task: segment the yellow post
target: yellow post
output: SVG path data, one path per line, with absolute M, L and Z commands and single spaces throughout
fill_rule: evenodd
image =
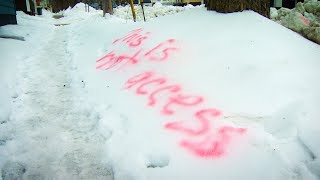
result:
M 130 0 L 130 4 L 131 8 L 134 21 L 135 23 L 136 21 L 136 16 L 133 3 L 133 0 Z

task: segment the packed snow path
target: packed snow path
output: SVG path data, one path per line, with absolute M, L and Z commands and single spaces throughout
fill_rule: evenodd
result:
M 18 94 L 14 103 L 15 109 L 12 120 L 7 123 L 14 123 L 11 130 L 13 144 L 7 152 L 10 158 L 2 171 L 2 176 L 4 180 L 22 176 L 23 172 L 28 173 L 23 176 L 29 179 L 46 179 L 54 177 L 57 179 L 112 179 L 112 171 L 104 164 L 100 160 L 99 156 L 102 152 L 96 144 L 95 141 L 105 141 L 104 137 L 94 133 L 99 117 L 84 109 L 77 109 L 80 98 L 74 96 L 70 73 L 70 67 L 71 59 L 66 48 L 68 36 L 65 27 L 58 27 L 50 38 L 50 41 L 35 54 L 25 59 L 19 68 L 22 72 L 18 82 L 22 92 Z M 16 159 L 20 163 L 15 163 Z M 16 172 L 19 168 L 21 172 Z

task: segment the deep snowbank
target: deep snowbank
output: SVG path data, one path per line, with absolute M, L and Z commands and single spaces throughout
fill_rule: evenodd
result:
M 287 8 L 281 8 L 278 10 L 274 9 L 276 8 L 271 8 L 270 16 L 272 20 L 273 20 L 292 30 L 317 43 L 320 44 L 320 1 L 314 0 L 309 0 L 304 2 L 305 3 L 299 2 L 297 3 L 295 8 L 291 10 Z
M 166 5 L 162 5 L 161 3 L 157 2 L 152 6 L 148 5 L 144 5 L 144 11 L 145 17 L 147 21 L 154 19 L 154 18 L 177 13 L 183 12 L 183 11 L 195 8 L 202 8 L 205 6 L 195 6 L 189 5 L 182 7 L 178 6 Z M 93 16 L 97 18 L 102 16 L 101 15 L 103 14 L 102 10 L 97 10 L 91 7 L 90 6 L 89 12 L 84 12 L 85 8 L 85 4 L 83 3 L 78 3 L 78 4 L 73 7 L 74 8 L 69 8 L 64 11 L 61 11 L 60 14 L 62 14 L 68 19 L 78 20 L 86 18 L 89 16 Z M 132 12 L 130 7 L 131 6 L 128 5 L 124 6 L 119 6 L 113 9 L 114 13 L 112 16 L 108 14 L 106 14 L 106 18 L 111 18 L 118 19 L 118 21 L 126 22 L 129 20 L 133 20 Z M 140 5 L 135 5 L 134 8 L 135 8 L 136 18 L 137 21 L 144 21 L 143 17 L 142 8 Z
M 196 8 L 200 8 L 204 6 L 197 6 L 195 7 L 191 5 L 188 5 L 183 7 L 168 5 L 162 5 L 162 4 L 158 2 L 151 6 L 144 6 L 144 11 L 146 20 L 149 20 L 157 17 L 178 13 L 189 9 Z M 123 7 L 122 6 L 118 6 L 118 7 L 114 9 L 114 15 L 122 19 L 133 19 L 132 16 L 132 12 L 129 5 Z M 137 5 L 136 4 L 135 9 L 135 10 L 138 22 L 139 21 L 143 21 L 143 16 L 142 7 Z
M 86 83 L 86 91 L 83 96 L 90 97 L 91 101 L 105 106 L 106 111 L 101 111 L 106 128 L 113 133 L 107 144 L 108 157 L 112 160 L 116 179 L 213 179 L 232 179 L 239 176 L 248 179 L 287 179 L 291 178 L 316 179 L 313 173 L 317 174 L 317 160 L 319 145 L 316 139 L 319 135 L 319 128 L 315 127 L 319 116 L 317 109 L 319 101 L 317 79 L 319 77 L 318 68 L 319 47 L 290 31 L 252 12 L 221 14 L 200 9 L 195 9 L 170 16 L 162 17 L 147 23 L 114 23 L 111 28 L 108 22 L 96 19 L 86 20 L 86 23 L 73 24 L 71 33 L 74 37 L 70 46 L 77 64 L 77 70 Z M 225 125 L 246 128 L 248 133 L 244 136 L 232 136 L 231 143 L 226 146 L 225 153 L 220 159 L 207 152 L 208 156 L 200 157 L 190 149 L 177 145 L 185 136 L 177 131 L 178 124 L 172 126 L 171 131 L 164 128 L 165 123 L 182 121 L 195 128 L 200 125 L 192 121 L 192 110 L 187 108 L 179 108 L 179 112 L 171 118 L 161 114 L 161 108 L 169 93 L 160 96 L 161 101 L 156 105 L 149 107 L 148 95 L 158 88 L 156 81 L 163 85 L 179 85 L 187 95 L 199 95 L 205 97 L 204 108 L 217 108 L 224 113 L 212 126 L 217 128 Z M 152 48 L 172 38 L 176 40 L 173 47 L 179 49 L 170 53 L 170 58 L 161 62 L 154 62 L 138 53 L 141 47 L 141 54 L 146 54 Z M 148 92 L 139 95 L 138 85 L 130 90 L 122 90 L 127 80 L 144 72 L 152 72 L 155 83 L 143 87 Z M 112 45 L 117 38 L 125 37 L 131 30 L 143 28 L 136 36 L 147 37 L 141 46 L 131 47 L 127 44 L 132 34 Z M 125 55 L 133 58 L 114 66 L 110 64 L 119 55 Z M 184 129 L 192 138 L 193 130 Z M 115 120 L 107 119 L 118 115 L 120 119 Z M 164 79 L 167 83 L 162 83 L 157 78 Z M 137 58 L 138 63 L 131 64 Z M 100 57 L 102 61 L 96 62 Z M 252 173 L 252 168 L 257 169 Z

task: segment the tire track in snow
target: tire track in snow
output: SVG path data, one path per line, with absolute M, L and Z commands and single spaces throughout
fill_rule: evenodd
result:
M 71 60 L 66 48 L 68 37 L 65 27 L 57 27 L 55 31 L 46 45 L 35 55 L 26 59 L 19 65 L 18 82 L 17 88 L 21 89 L 13 103 L 13 110 L 10 120 L 6 125 L 11 140 L 3 148 L 0 152 L 4 152 L 7 166 L 16 166 L 13 164 L 22 164 L 25 168 L 24 174 L 13 172 L 17 177 L 21 176 L 25 179 L 113 179 L 113 173 L 108 163 L 103 161 L 102 158 L 104 153 L 102 144 L 108 139 L 98 131 L 99 114 L 94 112 L 92 108 L 87 107 L 77 100 L 80 98 L 74 94 L 73 81 L 71 73 Z M 2 178 L 6 180 L 6 174 L 10 173 L 10 169 L 14 171 L 15 167 L 10 167 L 2 171 Z

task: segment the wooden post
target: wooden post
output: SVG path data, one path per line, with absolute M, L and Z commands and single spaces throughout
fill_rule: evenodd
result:
M 113 12 L 112 1 L 110 0 L 103 0 L 103 17 L 104 17 L 106 13 L 113 14 Z
M 85 3 L 85 12 L 89 12 L 89 1 L 87 0 L 83 3 Z
M 89 12 L 89 6 L 90 8 L 89 3 L 88 1 L 87 8 L 87 12 Z
M 133 3 L 133 0 L 129 0 L 130 2 L 130 4 L 132 12 L 134 22 L 136 22 L 136 16 Z
M 143 4 L 143 0 L 140 1 L 140 2 L 142 9 L 144 20 L 145 21 L 146 21 L 145 16 Z
M 36 0 L 33 0 L 34 6 L 34 14 L 38 14 L 37 9 Z
M 240 2 L 240 9 L 241 11 L 245 10 L 244 5 L 244 1 L 242 0 Z
M 26 4 L 27 12 L 31 12 L 30 4 L 29 0 L 26 0 Z

